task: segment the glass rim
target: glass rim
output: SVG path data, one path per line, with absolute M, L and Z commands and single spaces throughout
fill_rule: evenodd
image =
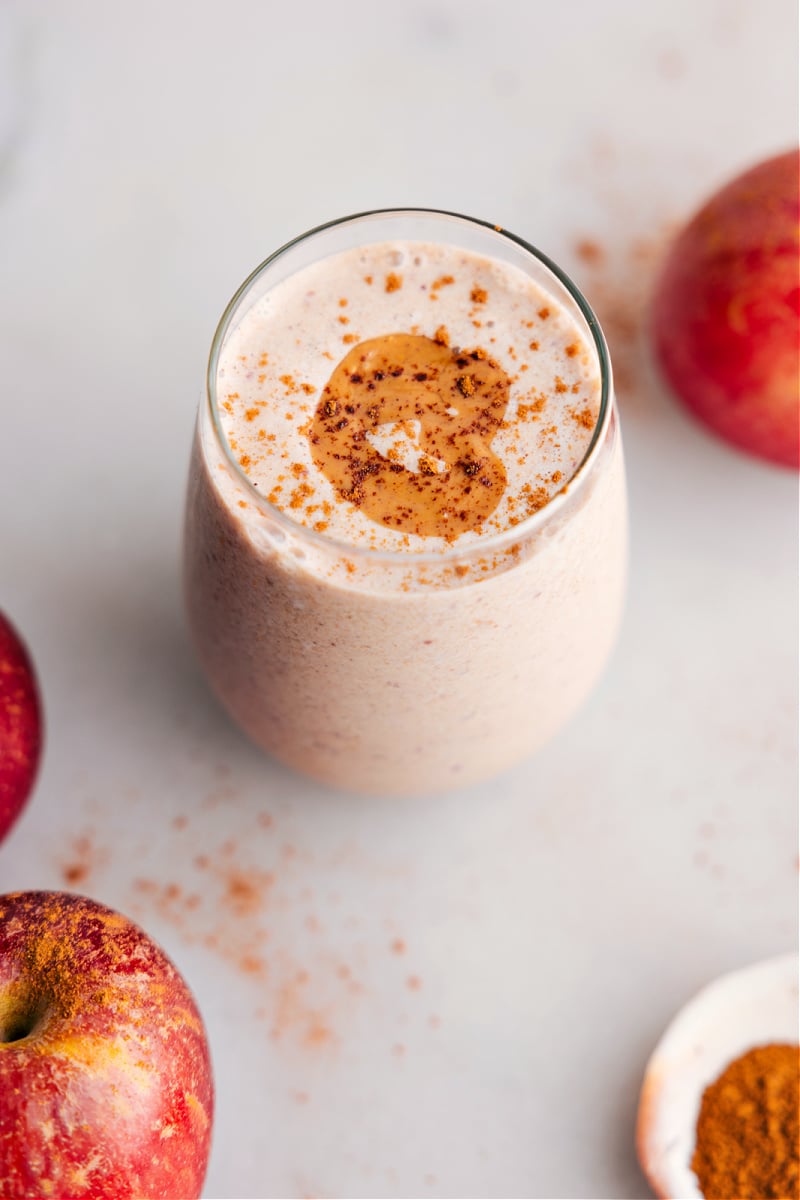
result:
M 610 359 L 606 342 L 597 316 L 576 284 L 551 258 L 532 244 L 497 224 L 450 210 L 416 207 L 370 209 L 331 220 L 313 227 L 284 243 L 263 260 L 242 282 L 223 311 L 212 340 L 206 376 L 206 402 L 217 442 L 238 483 L 242 484 L 259 510 L 289 535 L 307 541 L 328 553 L 334 551 L 349 558 L 411 567 L 415 564 L 446 564 L 455 560 L 490 554 L 529 537 L 552 520 L 590 476 L 609 431 L 615 406 Z M 599 411 L 591 439 L 584 455 L 563 487 L 540 509 L 514 526 L 475 540 L 459 548 L 457 540 L 437 551 L 387 550 L 345 541 L 314 530 L 292 519 L 258 490 L 235 458 L 221 424 L 216 387 L 219 359 L 224 339 L 239 305 L 255 283 L 274 263 L 299 245 L 337 228 L 374 218 L 426 217 L 445 218 L 455 222 L 478 227 L 512 243 L 536 260 L 555 277 L 575 303 L 589 330 L 599 362 L 601 390 Z

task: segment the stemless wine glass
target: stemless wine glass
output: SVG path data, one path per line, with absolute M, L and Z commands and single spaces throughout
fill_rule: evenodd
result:
M 269 753 L 298 770 L 335 787 L 382 794 L 428 793 L 464 786 L 492 775 L 536 750 L 567 722 L 595 684 L 614 643 L 622 612 L 627 558 L 627 523 L 623 459 L 607 348 L 597 320 L 575 285 L 539 251 L 495 226 L 451 213 L 408 208 L 359 214 L 316 228 L 272 254 L 242 285 L 225 311 L 213 342 L 191 460 L 185 532 L 185 588 L 190 625 L 199 656 L 211 684 L 237 722 Z M 458 539 L 435 552 L 373 549 L 370 545 L 344 542 L 302 525 L 258 492 L 232 450 L 220 419 L 219 370 L 229 338 L 261 297 L 297 272 L 347 248 L 400 241 L 452 246 L 522 270 L 575 322 L 589 350 L 600 381 L 599 414 L 587 452 L 566 484 L 543 508 L 519 523 L 460 546 Z

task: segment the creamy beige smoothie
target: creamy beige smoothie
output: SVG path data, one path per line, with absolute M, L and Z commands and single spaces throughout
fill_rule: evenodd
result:
M 627 537 L 623 467 L 606 350 L 595 320 L 575 288 L 535 251 L 494 227 L 451 215 L 408 210 L 351 218 L 306 235 L 267 260 L 235 296 L 216 335 L 192 458 L 186 525 L 186 589 L 190 622 L 201 660 L 218 695 L 252 738 L 281 760 L 333 786 L 369 792 L 418 793 L 463 786 L 495 773 L 537 748 L 561 727 L 595 683 L 614 641 L 623 602 Z

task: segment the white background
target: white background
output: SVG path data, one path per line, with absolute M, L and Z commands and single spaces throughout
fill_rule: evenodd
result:
M 0 852 L 0 888 L 75 887 L 136 917 L 170 953 L 192 986 L 209 1025 L 219 1106 L 206 1195 L 644 1197 L 632 1143 L 637 1094 L 647 1055 L 676 1008 L 714 975 L 796 944 L 796 477 L 749 460 L 710 438 L 667 397 L 641 360 L 640 321 L 663 233 L 732 173 L 796 141 L 796 16 L 792 0 L 586 0 L 243 3 L 21 0 L 0 7 L 0 605 L 22 630 L 38 665 L 47 713 L 46 756 L 32 803 Z M 180 598 L 179 551 L 185 468 L 207 350 L 219 314 L 243 276 L 285 239 L 318 222 L 366 207 L 413 204 L 451 208 L 495 221 L 537 244 L 574 274 L 605 322 L 617 368 L 631 492 L 632 572 L 624 633 L 606 678 L 578 719 L 536 759 L 486 786 L 436 801 L 372 801 L 331 794 L 267 762 L 229 723 L 207 690 L 188 645 Z M 602 245 L 604 261 L 592 264 L 576 247 L 588 238 Z

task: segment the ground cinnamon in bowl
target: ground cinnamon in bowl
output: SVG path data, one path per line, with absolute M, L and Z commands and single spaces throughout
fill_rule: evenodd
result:
M 771 1044 L 751 1049 L 731 1063 L 717 1080 L 707 1087 L 703 1095 L 697 1126 L 696 1146 L 691 1165 L 705 1200 L 796 1200 L 800 1195 L 800 1130 L 798 1120 L 800 1105 L 800 1053 L 797 1045 Z

